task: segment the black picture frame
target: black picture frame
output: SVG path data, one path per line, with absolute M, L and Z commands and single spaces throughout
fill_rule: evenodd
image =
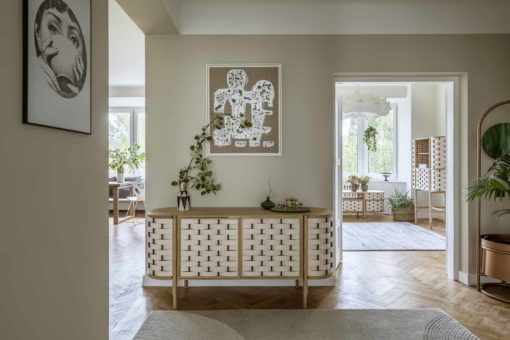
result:
M 88 135 L 92 135 L 92 0 L 23 0 L 23 92 L 22 123 Z M 41 27 L 40 22 L 36 22 L 44 3 L 45 7 L 58 6 L 47 9 L 55 12 L 51 16 L 62 15 L 64 20 L 58 22 L 69 23 L 69 27 L 75 28 L 74 38 L 69 37 L 74 34 L 59 34 L 61 39 L 64 52 L 72 50 L 69 40 L 73 42 L 76 49 L 75 56 L 81 56 L 81 71 L 85 74 L 80 76 L 74 74 L 78 68 L 75 61 L 71 73 L 76 76 L 69 76 L 79 83 L 79 86 L 73 86 L 75 93 L 66 84 L 57 87 L 59 91 L 49 85 L 49 80 L 44 84 L 40 81 L 41 73 L 49 74 L 34 66 L 38 61 L 41 65 L 39 55 L 33 55 L 41 52 L 36 45 L 36 36 L 39 38 L 34 27 Z M 43 108 L 34 110 L 36 97 L 45 99 L 39 102 Z M 60 83 L 60 77 L 55 74 L 54 86 Z M 76 40 L 83 44 L 81 52 L 76 45 Z M 51 42 L 53 46 L 55 35 L 51 34 Z M 62 63 L 65 67 L 70 67 L 68 63 Z M 41 15 L 43 18 L 46 14 L 44 10 Z M 53 66 L 48 62 L 49 70 Z M 37 7 L 37 11 L 33 10 Z

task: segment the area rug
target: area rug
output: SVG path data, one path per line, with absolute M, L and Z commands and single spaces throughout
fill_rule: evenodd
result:
M 406 222 L 369 222 L 365 223 L 343 223 L 343 251 L 349 251 L 406 250 L 446 250 L 446 241 L 445 237 L 436 233 Z
M 468 340 L 479 339 L 451 317 L 438 309 L 376 310 L 334 310 L 317 309 L 313 310 L 226 310 L 182 312 L 178 311 L 152 311 L 134 338 L 140 340 L 161 340 L 172 339 L 176 340 L 193 339 L 221 340 L 262 339 L 266 340 L 279 339 L 361 339 L 366 340 L 377 339 Z

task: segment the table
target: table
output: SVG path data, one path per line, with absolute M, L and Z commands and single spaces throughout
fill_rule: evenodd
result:
M 109 188 L 113 193 L 113 224 L 116 225 L 132 218 L 131 216 L 125 217 L 121 219 L 119 216 L 119 189 L 126 188 L 130 189 L 130 196 L 134 196 L 134 182 L 109 182 Z
M 193 208 L 188 211 L 179 211 L 175 208 L 164 208 L 148 211 L 146 221 L 146 273 L 150 278 L 172 280 L 173 308 L 177 309 L 177 292 L 178 280 L 183 280 L 186 288 L 188 280 L 251 279 L 296 280 L 296 287 L 302 282 L 303 294 L 303 307 L 307 308 L 308 280 L 330 278 L 334 273 L 334 247 L 335 231 L 332 211 L 313 207 L 309 212 L 295 213 L 278 213 L 253 207 L 243 208 L 219 208 Z

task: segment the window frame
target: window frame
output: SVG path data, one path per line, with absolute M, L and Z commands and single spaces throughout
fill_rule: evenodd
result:
M 141 144 L 138 141 L 138 114 L 142 113 L 146 114 L 145 107 L 139 106 L 135 106 L 131 107 L 127 106 L 114 106 L 109 108 L 108 114 L 113 113 L 129 113 L 130 117 L 129 147 L 133 147 L 136 144 Z M 131 175 L 141 175 L 135 170 L 130 170 Z M 110 144 L 107 148 L 110 149 Z
M 368 118 L 355 118 L 358 122 L 357 155 L 357 174 L 360 176 L 369 176 L 373 180 L 383 180 L 384 177 L 379 173 L 369 173 L 369 152 L 367 147 L 363 140 L 364 131 L 368 128 Z M 393 170 L 390 179 L 395 180 L 398 178 L 398 103 L 389 103 L 393 112 Z M 344 178 L 346 178 L 353 173 L 344 173 Z

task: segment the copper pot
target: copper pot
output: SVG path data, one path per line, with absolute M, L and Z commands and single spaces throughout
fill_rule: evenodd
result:
M 480 272 L 485 275 L 507 282 L 510 282 L 510 235 L 502 234 L 481 235 L 481 245 Z

